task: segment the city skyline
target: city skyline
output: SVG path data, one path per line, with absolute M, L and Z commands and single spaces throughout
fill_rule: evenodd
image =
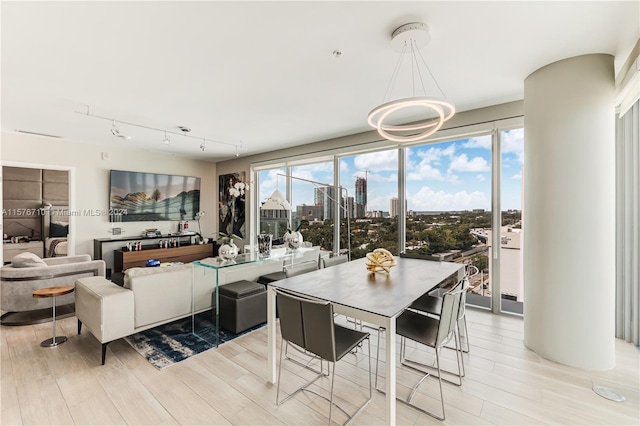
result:
M 459 211 L 479 209 L 491 211 L 491 135 L 462 139 L 407 148 L 406 170 L 407 210 L 420 211 Z M 355 197 L 355 183 L 357 177 L 367 178 L 367 211 L 378 210 L 388 212 L 391 198 L 397 197 L 397 179 L 398 149 L 388 150 L 340 158 L 340 181 L 350 197 Z M 501 133 L 502 151 L 501 210 L 521 210 L 522 169 L 524 157 L 523 129 L 513 129 Z M 333 185 L 333 161 L 292 167 L 292 176 Z M 284 193 L 286 178 L 277 174 L 286 174 L 282 168 L 261 172 L 260 183 L 260 201 L 264 201 L 277 187 Z M 314 205 L 314 184 L 292 179 L 292 206 Z

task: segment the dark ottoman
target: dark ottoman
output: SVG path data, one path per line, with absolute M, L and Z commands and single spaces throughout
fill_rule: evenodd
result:
M 220 326 L 237 334 L 262 323 L 266 322 L 267 297 L 267 293 L 264 285 L 251 281 L 243 280 L 224 285 L 219 287 L 219 292 Z

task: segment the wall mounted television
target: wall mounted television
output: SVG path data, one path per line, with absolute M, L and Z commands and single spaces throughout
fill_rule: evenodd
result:
M 156 221 L 167 221 L 194 220 L 200 209 L 200 187 L 201 181 L 200 177 L 182 176 L 115 170 L 110 170 L 110 206 L 109 217 L 111 222 Z

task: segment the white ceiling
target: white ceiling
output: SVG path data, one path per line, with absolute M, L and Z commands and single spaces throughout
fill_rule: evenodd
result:
M 429 2 L 325 2 L 1 2 L 1 123 L 3 132 L 20 130 L 55 135 L 77 142 L 135 147 L 189 157 L 217 160 L 234 157 L 234 144 L 242 144 L 242 156 L 370 130 L 366 121 L 368 112 L 382 101 L 399 56 L 390 43 L 390 32 L 404 23 L 419 21 L 430 25 L 431 43 L 421 52 L 441 88 L 460 111 L 522 99 L 524 78 L 537 69 L 558 60 L 589 53 L 615 54 L 617 71 L 640 36 L 640 9 L 638 1 L 564 2 Z M 111 122 L 76 113 L 88 111 L 92 114 L 175 132 L 179 126 L 190 126 L 192 136 L 225 142 L 231 145 L 207 142 L 207 150 L 201 153 L 199 140 L 171 135 L 171 145 L 162 144 L 163 133 L 120 124 L 119 130 L 133 138 L 127 141 L 110 135 Z M 408 95 L 399 84 L 395 98 Z M 334 57 L 333 50 L 343 51 L 339 58 Z M 398 80 L 407 80 L 408 70 Z

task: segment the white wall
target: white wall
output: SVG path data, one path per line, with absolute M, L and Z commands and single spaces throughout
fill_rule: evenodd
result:
M 100 209 L 109 210 L 109 171 L 113 169 L 166 174 L 197 176 L 201 178 L 201 209 L 207 213 L 201 221 L 203 236 L 210 237 L 217 229 L 217 176 L 215 163 L 185 159 L 154 152 L 124 149 L 115 145 L 105 146 L 72 142 L 43 137 L 14 133 L 2 132 L 1 154 L 2 164 L 48 165 L 60 167 L 69 167 L 73 169 L 74 182 L 70 182 L 72 197 L 75 193 L 75 205 L 71 206 L 78 212 Z M 93 254 L 93 238 L 109 238 L 112 226 L 107 217 L 80 215 L 70 220 L 75 222 L 71 229 L 75 234 L 75 254 Z M 128 236 L 139 235 L 145 228 L 157 228 L 164 233 L 177 231 L 177 222 L 166 222 L 131 222 L 114 224 L 124 229 L 123 235 Z M 197 230 L 197 223 L 193 221 L 189 223 L 190 230 Z M 102 160 L 102 152 L 109 154 L 109 160 Z

